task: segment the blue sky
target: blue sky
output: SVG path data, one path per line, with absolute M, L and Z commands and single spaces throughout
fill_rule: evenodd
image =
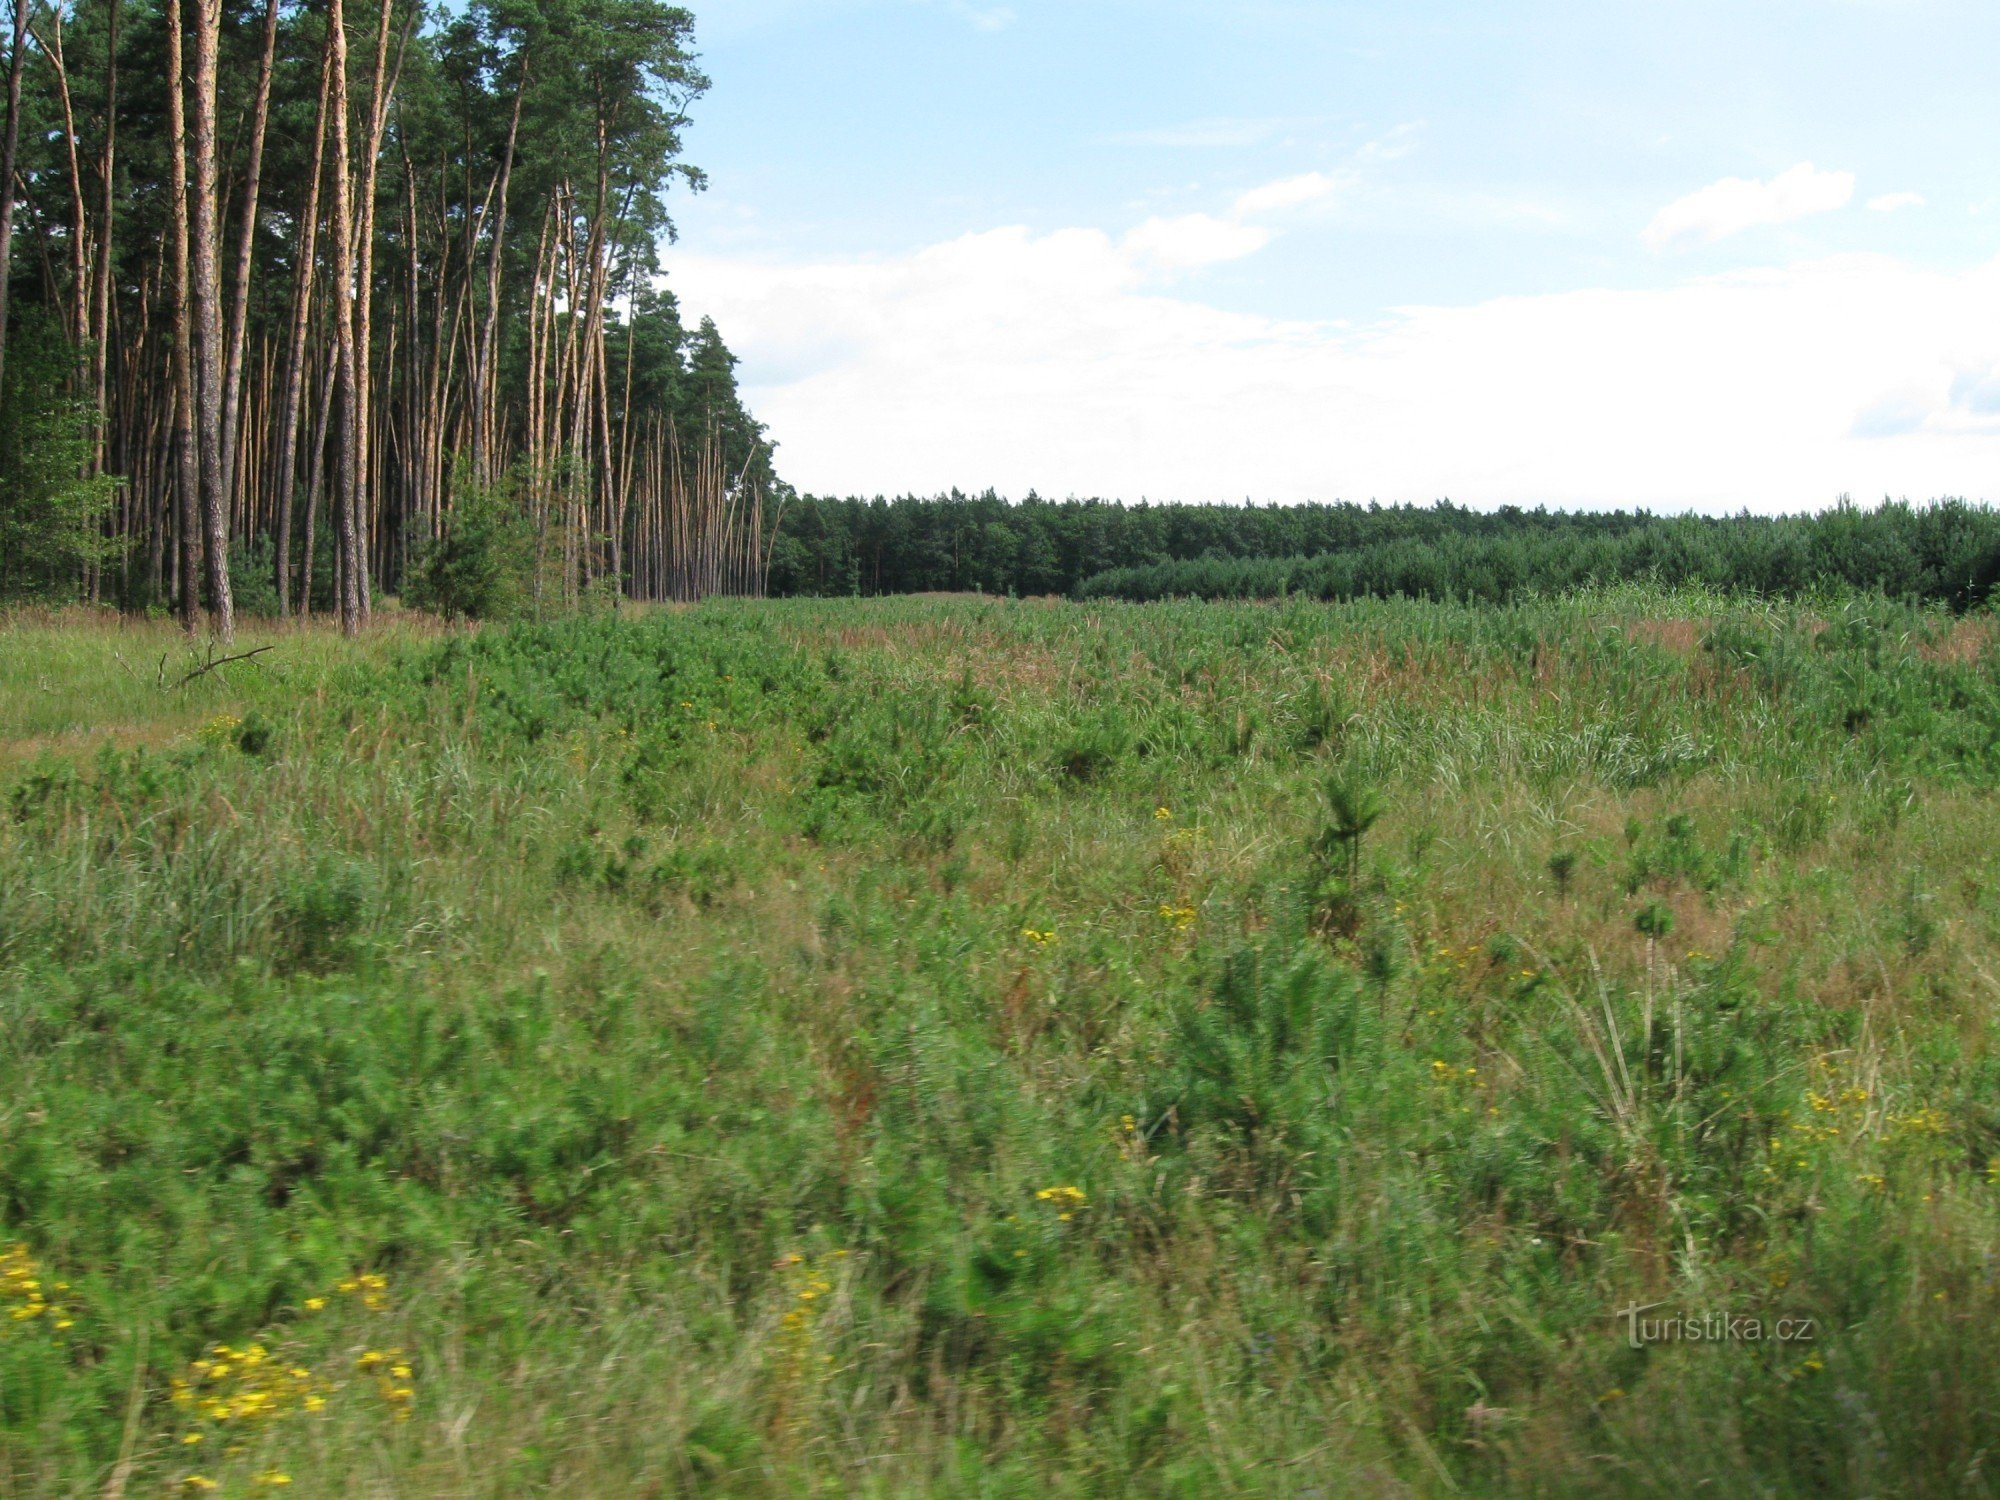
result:
M 2000 446 L 2000 180 L 1989 144 L 2000 126 L 2000 7 L 1945 0 L 1676 0 L 1181 4 L 1125 0 L 711 0 L 695 10 L 712 89 L 688 138 L 712 190 L 680 201 L 667 278 L 694 310 L 718 316 L 788 475 L 807 488 L 874 492 L 959 486 L 1189 499 L 1356 498 L 1772 509 L 1827 504 L 1838 492 L 1984 495 Z

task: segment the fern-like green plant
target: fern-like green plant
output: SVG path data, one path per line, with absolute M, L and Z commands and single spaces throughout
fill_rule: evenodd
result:
M 1560 850 L 1550 856 L 1547 862 L 1548 870 L 1555 882 L 1559 898 L 1567 899 L 1577 862 L 1577 855 L 1572 851 Z
M 1387 810 L 1387 802 L 1376 789 L 1352 774 L 1342 774 L 1330 780 L 1325 789 L 1328 806 L 1328 822 L 1323 838 L 1330 850 L 1339 852 L 1344 860 L 1347 880 L 1351 886 L 1359 877 L 1361 845 L 1364 837 Z

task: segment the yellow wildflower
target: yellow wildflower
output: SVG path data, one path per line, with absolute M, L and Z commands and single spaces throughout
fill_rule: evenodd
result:
M 242 721 L 238 716 L 227 713 L 218 713 L 204 722 L 196 733 L 203 743 L 211 745 L 221 744 L 233 739 L 240 728 Z

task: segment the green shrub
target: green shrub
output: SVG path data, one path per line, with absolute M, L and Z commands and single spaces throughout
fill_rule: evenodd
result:
M 283 883 L 275 899 L 275 924 L 282 963 L 289 968 L 319 971 L 343 965 L 355 957 L 359 939 L 369 919 L 377 885 L 369 867 L 356 861 L 327 857 Z
M 17 313 L 9 329 L 0 404 L 0 603 L 26 598 L 64 599 L 77 597 L 88 567 L 103 565 L 116 558 L 119 546 L 104 536 L 103 521 L 116 499 L 115 477 L 85 478 L 99 419 L 92 403 L 76 393 L 77 362 L 50 318 L 32 309 Z
M 411 607 L 439 614 L 449 619 L 506 619 L 523 611 L 529 600 L 534 555 L 532 531 L 508 484 L 483 489 L 460 478 L 454 503 L 444 518 L 441 536 L 417 544 L 404 582 L 403 601 Z
M 1990 625 L 1890 605 L 1777 607 L 1636 589 L 1498 607 L 1398 601 L 1125 608 L 962 600 L 735 603 L 466 631 L 289 636 L 281 665 L 160 693 L 122 632 L 22 628 L 0 643 L 0 706 L 17 724 L 0 784 L 0 1258 L 22 1244 L 72 1326 L 0 1316 L 0 1492 L 97 1493 L 127 1454 L 129 1494 L 181 1487 L 196 1447 L 232 1492 L 275 1470 L 334 1493 L 1262 1492 L 1399 1486 L 1477 1493 L 1968 1493 L 2000 1431 L 2000 1373 L 1981 1343 L 2000 1308 L 1985 1261 L 2000 1221 L 2000 1071 L 1985 1023 L 2000 877 Z M 325 1416 L 259 1426 L 240 1454 L 170 1396 L 214 1344 L 257 1345 L 330 1390 Z M 1626 1347 L 1619 1307 L 1817 1317 L 1814 1353 L 1766 1345 Z M 358 1362 L 393 1347 L 413 1372 L 410 1421 L 382 1402 Z

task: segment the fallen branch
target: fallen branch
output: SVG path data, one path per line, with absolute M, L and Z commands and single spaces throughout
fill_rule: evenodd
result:
M 250 659 L 274 648 L 274 645 L 267 644 L 247 651 L 216 659 L 212 657 L 213 646 L 210 647 L 211 659 L 183 676 L 171 685 L 173 689 L 177 689 L 208 673 L 226 665 Z

